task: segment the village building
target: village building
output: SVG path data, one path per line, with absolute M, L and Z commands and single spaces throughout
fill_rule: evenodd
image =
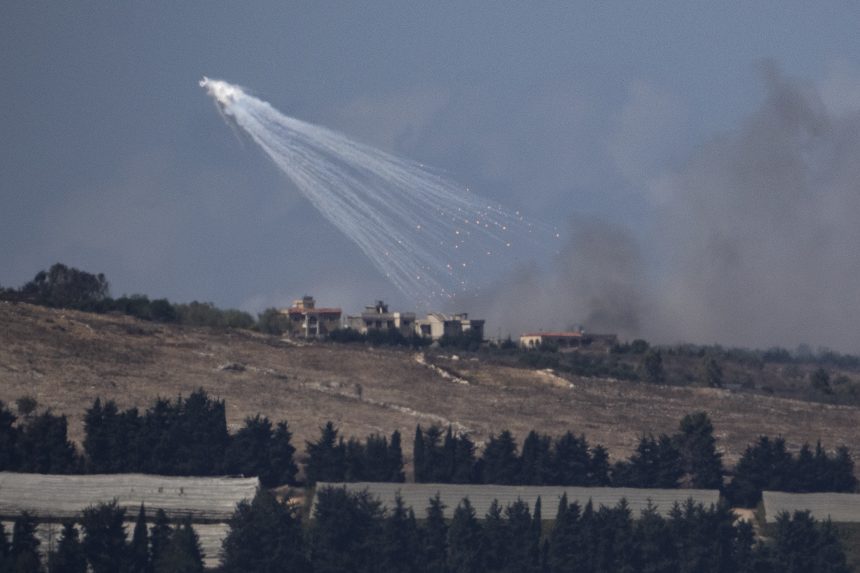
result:
M 470 319 L 467 313 L 448 315 L 442 313 L 435 312 L 427 314 L 426 318 L 417 320 L 415 324 L 415 332 L 420 336 L 438 340 L 444 337 L 472 336 L 479 340 L 484 340 L 484 320 Z
M 575 331 L 535 332 L 521 334 L 519 341 L 520 347 L 526 349 L 535 349 L 544 346 L 553 346 L 562 351 L 586 348 L 605 350 L 612 348 L 617 342 L 617 336 L 613 334 L 598 334 L 588 333 L 580 329 Z
M 414 332 L 416 317 L 414 313 L 404 312 L 390 312 L 387 304 L 380 300 L 373 305 L 368 305 L 360 315 L 354 316 L 347 316 L 346 322 L 348 327 L 364 335 L 370 332 L 397 332 L 406 337 L 412 336 Z
M 338 308 L 317 308 L 313 296 L 305 296 L 301 299 L 295 300 L 291 307 L 279 311 L 288 316 L 288 331 L 291 336 L 305 338 L 323 338 L 332 332 L 341 328 L 342 310 Z

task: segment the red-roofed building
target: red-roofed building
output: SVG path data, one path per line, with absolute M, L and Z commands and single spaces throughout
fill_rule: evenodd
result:
M 290 308 L 280 310 L 282 314 L 287 314 L 289 321 L 289 334 L 296 337 L 311 338 L 321 338 L 326 336 L 330 333 L 341 328 L 341 320 L 342 312 L 341 308 L 316 308 L 313 296 L 305 296 L 301 299 L 295 300 Z

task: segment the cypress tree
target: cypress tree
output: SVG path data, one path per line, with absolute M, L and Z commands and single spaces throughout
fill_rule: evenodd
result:
M 610 485 L 609 465 L 609 457 L 608 452 L 602 445 L 598 445 L 591 449 L 591 459 L 589 464 L 588 479 L 588 485 L 595 486 L 606 486 Z
M 8 560 L 12 567 L 11 571 L 18 573 L 38 573 L 42 571 L 41 561 L 38 552 L 39 541 L 36 536 L 36 523 L 32 516 L 25 511 L 20 514 L 14 521 L 11 547 Z
M 774 535 L 774 542 L 775 562 L 779 570 L 788 573 L 798 573 L 815 571 L 816 554 L 820 541 L 817 529 L 809 511 L 795 511 L 792 517 L 785 511 L 777 517 Z
M 568 431 L 554 443 L 552 459 L 553 473 L 553 482 L 559 485 L 590 485 L 589 473 L 591 462 L 587 443 L 584 438 L 580 439 L 574 436 L 572 432 Z
M 456 446 L 454 468 L 454 472 L 451 479 L 452 483 L 473 483 L 476 481 L 475 460 L 475 445 L 468 435 L 462 434 L 456 439 Z
M 829 518 L 821 523 L 819 529 L 819 543 L 816 549 L 815 570 L 822 573 L 849 573 L 851 570 L 847 563 L 847 559 L 834 527 Z
M 583 541 L 580 520 L 580 509 L 578 503 L 570 504 L 565 492 L 560 500 L 554 525 L 549 537 L 548 567 L 552 573 L 579 573 L 585 571 L 583 555 Z
M 86 557 L 81 544 L 78 531 L 73 521 L 68 521 L 63 524 L 61 536 L 58 542 L 57 549 L 50 557 L 49 571 L 52 573 L 86 573 L 87 567 Z
M 364 458 L 363 463 L 365 470 L 365 479 L 356 481 L 385 482 L 389 481 L 390 470 L 389 451 L 388 440 L 383 436 L 376 434 L 372 434 L 367 437 L 364 449 Z M 351 481 L 348 477 L 346 481 Z
M 306 449 L 308 456 L 308 461 L 305 469 L 308 483 L 313 484 L 319 481 L 334 482 L 340 482 L 344 480 L 345 474 L 345 445 L 338 438 L 338 430 L 330 420 L 321 429 L 321 436 L 317 442 L 307 442 Z
M 549 437 L 541 435 L 532 430 L 527 436 L 523 444 L 521 455 L 519 461 L 519 474 L 516 482 L 523 485 L 543 485 L 553 482 L 552 465 L 550 452 L 551 448 L 551 442 Z
M 8 560 L 11 549 L 7 536 L 4 524 L 0 520 L 0 571 L 5 571 L 8 565 Z
M 154 522 L 150 534 L 150 555 L 149 560 L 150 570 L 166 550 L 170 542 L 173 532 L 166 514 L 161 507 L 156 512 Z
M 482 538 L 480 525 L 476 518 L 474 509 L 466 497 L 455 510 L 448 533 L 448 565 L 450 573 L 481 573 L 483 566 Z
M 381 517 L 382 513 L 379 502 L 375 500 L 366 492 L 352 493 L 341 487 L 327 487 L 317 490 L 317 502 L 315 506 L 313 524 L 310 533 L 310 547 L 311 563 L 315 573 L 333 573 L 345 571 L 354 571 L 360 573 L 373 571 L 378 564 L 378 553 L 381 542 Z
M 203 556 L 198 536 L 191 523 L 190 517 L 186 517 L 175 529 L 166 548 L 162 552 L 155 564 L 155 573 L 203 573 Z
M 129 569 L 130 573 L 145 573 L 151 569 L 150 563 L 148 533 L 144 504 L 141 504 L 139 510 L 129 550 Z
M 834 458 L 830 465 L 830 471 L 831 480 L 829 485 L 832 491 L 841 492 L 852 492 L 858 487 L 858 481 L 854 474 L 854 463 L 849 449 L 845 445 L 838 447 Z
M 12 471 L 16 470 L 18 466 L 17 451 L 17 444 L 19 431 L 15 425 L 17 418 L 7 407 L 1 400 L 0 402 L 0 471 Z
M 457 440 L 453 434 L 452 426 L 449 423 L 444 439 L 442 449 L 442 467 L 440 471 L 441 483 L 452 483 L 456 467 L 456 450 Z
M 419 564 L 418 532 L 414 516 L 411 510 L 407 511 L 399 494 L 395 498 L 395 505 L 390 515 L 384 519 L 381 547 L 381 566 L 379 570 L 382 573 L 410 573 L 416 570 Z
M 642 573 L 676 573 L 679 569 L 677 554 L 673 538 L 665 521 L 657 511 L 655 506 L 650 504 L 641 513 L 640 519 L 636 522 L 635 533 L 638 548 L 637 561 L 639 562 Z
M 484 572 L 499 572 L 504 571 L 508 560 L 508 554 L 513 544 L 509 534 L 509 528 L 502 514 L 502 510 L 497 500 L 494 499 L 485 517 L 482 530 L 485 553 Z
M 370 469 L 365 466 L 366 460 L 366 450 L 364 445 L 354 438 L 350 438 L 346 444 L 344 456 L 344 481 L 353 482 L 367 481 L 367 471 Z
M 530 550 L 530 555 L 535 571 L 539 570 L 541 561 L 540 548 L 540 543 L 542 535 L 543 522 L 542 519 L 542 503 L 541 498 L 539 495 L 535 502 L 531 527 Z
M 427 482 L 426 469 L 426 461 L 424 441 L 423 436 L 423 432 L 420 425 L 417 424 L 413 444 L 413 461 L 414 481 L 417 483 Z
M 401 442 L 401 435 L 399 431 L 395 430 L 391 436 L 390 443 L 388 448 L 387 463 L 387 477 L 384 481 L 400 483 L 405 482 L 405 477 L 403 467 L 404 466 Z
M 438 494 L 429 500 L 426 519 L 422 529 L 421 536 L 423 541 L 422 548 L 422 559 L 426 573 L 444 573 L 448 571 L 447 565 L 448 543 L 448 528 L 444 518 L 444 511 L 445 507 Z
M 273 480 L 276 485 L 289 484 L 295 484 L 298 468 L 294 460 L 295 448 L 291 443 L 292 435 L 289 429 L 286 421 L 282 421 L 277 424 L 272 437 L 270 451 L 271 467 L 273 475 Z
M 693 487 L 707 489 L 716 489 L 723 486 L 723 469 L 721 455 L 716 450 L 716 441 L 713 435 L 713 425 L 705 412 L 698 412 L 684 416 L 680 423 L 679 433 L 673 438 L 680 454 L 683 471 L 690 476 L 690 480 Z

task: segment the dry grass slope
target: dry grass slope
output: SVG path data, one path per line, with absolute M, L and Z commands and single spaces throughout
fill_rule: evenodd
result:
M 244 331 L 227 331 L 153 324 L 122 316 L 97 315 L 0 302 L 0 399 L 10 402 L 23 395 L 34 395 L 42 406 L 69 415 L 72 439 L 82 439 L 82 414 L 96 396 L 116 400 L 121 407 L 147 407 L 156 396 L 186 395 L 199 387 L 226 400 L 229 426 L 238 428 L 246 416 L 262 413 L 276 420 L 288 419 L 295 435 L 295 443 L 301 451 L 305 440 L 317 438 L 319 425 L 331 419 L 349 436 L 400 430 L 409 456 L 415 424 L 450 423 L 469 432 L 481 443 L 491 432 L 509 428 L 521 439 L 531 428 L 557 435 L 569 430 L 586 434 L 590 442 L 604 444 L 613 456 L 628 456 L 642 433 L 674 432 L 682 415 L 700 409 L 710 414 L 727 461 L 735 462 L 749 441 L 761 434 L 786 436 L 790 448 L 821 439 L 826 446 L 849 445 L 857 458 L 860 441 L 860 408 L 833 406 L 715 389 L 654 386 L 610 380 L 551 375 L 543 371 L 496 366 L 473 360 L 456 360 L 442 356 L 427 356 L 423 365 L 413 351 L 318 344 L 296 347 L 271 337 Z M 224 364 L 244 365 L 237 369 L 221 369 Z

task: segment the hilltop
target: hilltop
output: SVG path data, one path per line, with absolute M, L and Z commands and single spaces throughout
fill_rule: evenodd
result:
M 860 406 L 821 403 L 738 387 L 731 389 L 651 384 L 607 378 L 588 378 L 519 364 L 490 353 L 458 353 L 443 349 L 416 350 L 329 343 L 299 344 L 249 330 L 184 326 L 143 321 L 128 316 L 53 309 L 21 303 L 0 302 L 0 400 L 11 402 L 24 395 L 35 396 L 40 406 L 69 416 L 70 436 L 79 441 L 83 435 L 82 414 L 96 396 L 117 401 L 119 406 L 145 408 L 157 397 L 186 395 L 199 388 L 226 400 L 228 424 L 236 430 L 247 416 L 262 413 L 276 420 L 287 419 L 295 435 L 294 442 L 301 451 L 305 440 L 315 439 L 323 422 L 333 420 L 346 435 L 365 436 L 374 432 L 402 431 L 408 459 L 415 425 L 444 424 L 467 431 L 480 443 L 492 433 L 508 427 L 521 440 L 531 428 L 557 436 L 569 429 L 607 447 L 613 458 L 628 456 L 643 433 L 673 432 L 684 414 L 701 409 L 710 415 L 727 462 L 734 463 L 748 443 L 761 434 L 784 436 L 790 448 L 820 439 L 828 449 L 846 443 L 856 459 L 860 445 Z M 802 368 L 751 367 L 748 373 L 739 362 L 722 366 L 736 378 L 755 376 L 791 388 L 791 377 L 806 376 Z M 686 357 L 667 362 L 667 374 L 678 370 Z M 849 372 L 836 374 L 853 380 L 857 373 Z

